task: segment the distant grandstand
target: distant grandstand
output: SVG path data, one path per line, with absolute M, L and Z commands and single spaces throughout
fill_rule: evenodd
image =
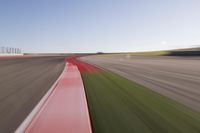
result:
M 22 54 L 22 52 L 20 48 L 4 47 L 0 47 L 0 55 L 15 55 Z

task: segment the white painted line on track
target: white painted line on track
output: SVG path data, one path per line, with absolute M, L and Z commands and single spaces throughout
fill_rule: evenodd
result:
M 34 108 L 31 112 L 22 123 L 17 129 L 15 132 L 16 133 L 24 133 L 24 132 L 33 119 L 39 111 L 45 102 L 54 90 L 56 87 L 59 81 L 64 73 L 65 69 L 67 69 L 67 62 L 66 65 L 63 70 L 59 77 L 48 91 L 39 102 Z

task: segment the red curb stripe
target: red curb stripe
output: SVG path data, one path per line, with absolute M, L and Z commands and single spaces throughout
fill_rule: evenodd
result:
M 48 98 L 53 92 L 62 76 L 63 76 L 64 72 L 64 70 L 67 68 L 64 68 L 64 69 L 60 76 L 59 77 L 51 87 L 48 91 L 42 98 L 39 102 L 34 108 L 31 112 L 21 124 L 17 129 L 15 132 L 16 133 L 24 133 L 26 129 L 31 122 L 37 114 L 41 108 L 45 103 Z
M 57 85 L 54 90 L 47 99 L 44 104 L 28 126 L 25 130 L 26 133 L 92 133 L 90 121 L 87 104 L 84 88 L 82 80 L 80 73 L 75 65 L 69 64 L 68 64 L 63 73 Z
M 66 61 L 71 63 L 77 66 L 80 72 L 83 73 L 96 73 L 101 72 L 101 69 L 100 69 L 95 66 L 80 60 L 78 58 L 82 56 L 72 56 L 67 58 L 66 57 Z

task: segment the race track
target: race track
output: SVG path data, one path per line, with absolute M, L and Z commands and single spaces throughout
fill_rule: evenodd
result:
M 14 132 L 17 128 L 40 100 L 42 97 L 48 90 L 58 77 L 63 70 L 64 66 L 64 57 L 33 57 L 35 58 L 28 57 L 30 58 L 6 59 L 0 59 L 0 133 L 10 133 Z
M 153 90 L 159 93 L 177 101 L 194 109 L 200 111 L 200 87 L 199 89 L 200 83 L 200 57 L 186 57 L 152 56 L 138 56 L 116 55 L 112 55 L 93 56 L 83 57 L 82 60 L 89 62 L 98 66 L 106 70 L 109 70 L 116 73 L 121 75 L 133 81 Z

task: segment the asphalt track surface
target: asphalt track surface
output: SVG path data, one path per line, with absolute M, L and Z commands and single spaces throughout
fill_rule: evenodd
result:
M 170 98 L 175 100 L 181 103 L 198 111 L 200 111 L 200 57 L 175 57 L 169 56 L 171 57 L 163 56 L 138 56 L 116 55 L 103 55 L 101 56 L 92 56 L 82 57 L 82 60 L 89 62 L 98 66 L 106 70 L 108 70 L 123 76 L 135 82 L 155 91 Z
M 35 106 L 56 80 L 59 76 L 63 70 L 65 64 L 64 61 L 64 57 L 35 57 L 33 58 L 29 57 L 27 58 L 5 59 L 0 59 L 0 133 L 13 133 L 16 129 L 23 121 L 32 110 Z

